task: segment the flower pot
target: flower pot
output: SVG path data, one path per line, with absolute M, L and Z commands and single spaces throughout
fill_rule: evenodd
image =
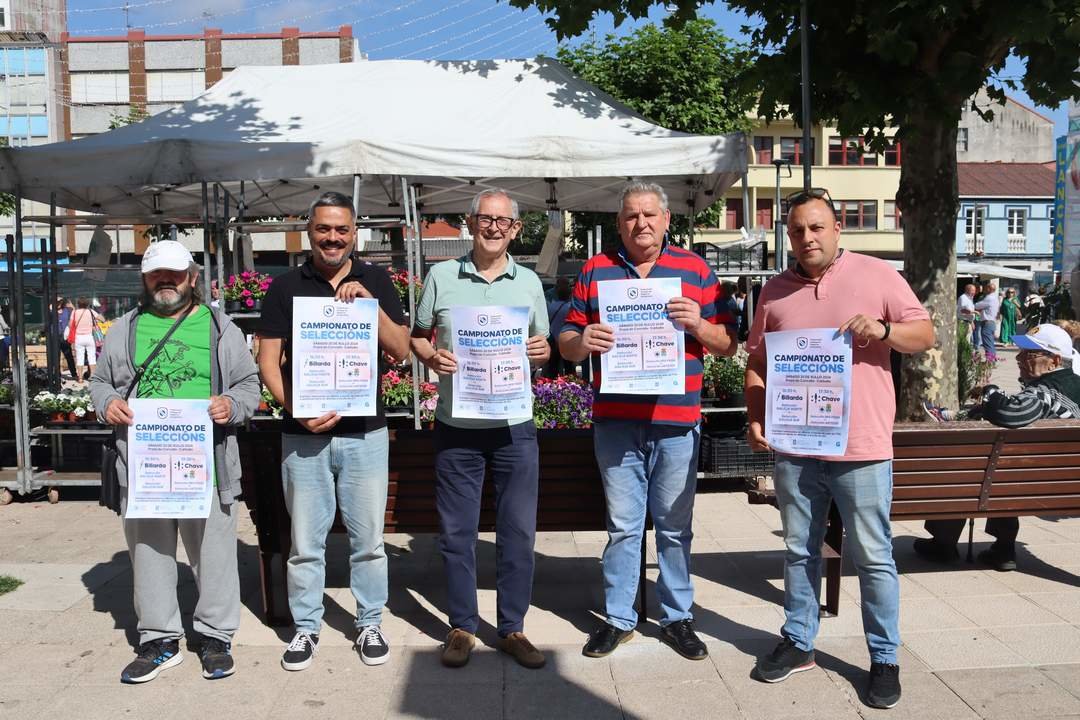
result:
M 63 411 L 54 411 L 49 413 L 49 422 L 54 423 L 60 423 L 67 422 L 68 418 L 68 413 Z
M 238 313 L 242 311 L 242 305 L 240 301 L 232 300 L 226 300 L 225 303 L 225 309 L 227 313 Z
M 262 302 L 261 298 L 253 299 L 253 305 L 244 309 L 249 312 L 261 312 L 261 302 Z
M 745 393 L 741 391 L 739 392 L 729 393 L 717 399 L 717 405 L 721 407 L 740 407 L 745 406 Z
M 92 411 L 88 411 L 83 419 L 84 422 L 93 423 L 97 422 L 96 412 Z

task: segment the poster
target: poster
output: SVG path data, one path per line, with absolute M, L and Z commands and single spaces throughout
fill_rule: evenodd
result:
M 298 418 L 315 418 L 334 411 L 343 416 L 372 416 L 376 415 L 378 380 L 378 300 L 358 298 L 350 303 L 338 301 L 331 298 L 293 297 L 292 358 L 292 416 Z
M 459 418 L 488 419 L 513 419 L 532 416 L 531 372 L 527 352 L 530 308 L 526 307 L 486 306 L 457 306 L 450 308 L 452 333 L 451 351 L 457 359 L 458 370 L 452 377 L 453 397 L 452 416 Z
M 615 393 L 650 395 L 683 394 L 685 390 L 685 334 L 668 319 L 666 307 L 671 298 L 682 296 L 681 281 L 676 278 L 601 281 L 597 282 L 600 323 L 613 327 L 615 344 L 608 352 L 601 354 L 601 393 Z
M 774 450 L 782 453 L 828 457 L 843 456 L 846 451 L 850 414 L 852 351 L 850 333 L 838 333 L 835 328 L 820 328 L 765 333 L 767 361 L 765 437 Z
M 145 398 L 128 400 L 135 422 L 128 432 L 127 464 L 128 470 L 128 499 L 125 518 L 175 518 L 179 519 L 208 518 L 214 497 L 213 427 L 208 412 L 209 400 L 182 400 Z

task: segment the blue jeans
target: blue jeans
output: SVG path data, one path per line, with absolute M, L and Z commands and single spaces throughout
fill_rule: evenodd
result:
M 657 424 L 648 422 L 603 420 L 594 424 L 595 453 L 605 489 L 609 540 L 602 558 L 607 622 L 623 630 L 633 629 L 639 621 L 634 606 L 641 572 L 641 546 L 647 510 L 654 522 L 659 568 L 657 588 L 661 612 L 661 625 L 692 619 L 693 589 L 690 577 L 692 522 L 700 428 Z
M 282 477 L 286 504 L 291 518 L 291 549 L 287 564 L 287 584 L 290 608 L 297 631 L 318 633 L 322 626 L 326 538 L 339 508 L 349 537 L 350 553 L 350 587 L 356 602 L 356 626 L 379 625 L 388 594 L 388 571 L 383 539 L 388 479 L 388 431 L 383 428 L 369 433 L 337 436 L 286 434 L 282 436 Z
M 995 342 L 995 334 L 997 325 L 995 321 L 991 320 L 983 320 L 980 325 L 981 337 L 981 345 L 984 349 L 987 355 L 992 357 L 996 357 Z
M 835 501 L 845 527 L 844 551 L 852 556 L 860 582 L 863 625 L 872 662 L 896 663 L 899 641 L 899 589 L 897 572 L 893 558 L 889 517 L 892 492 L 892 460 L 861 462 L 830 461 L 776 454 L 774 481 L 781 514 L 786 547 L 785 564 L 785 621 L 781 633 L 803 651 L 812 650 L 819 625 L 821 570 L 821 550 L 831 501 Z

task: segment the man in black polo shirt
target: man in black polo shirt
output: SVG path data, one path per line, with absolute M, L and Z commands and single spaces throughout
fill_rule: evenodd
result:
M 258 334 L 260 338 L 258 362 L 263 383 L 285 409 L 282 442 L 282 476 L 286 503 L 292 522 L 292 544 L 287 566 L 287 588 L 296 633 L 281 659 L 285 670 L 303 670 L 309 666 L 317 650 L 323 612 L 326 537 L 335 516 L 335 508 L 340 509 L 350 542 L 351 589 L 356 601 L 357 648 L 365 665 L 386 663 L 390 650 L 380 630 L 381 615 L 388 593 L 387 562 L 383 544 L 383 527 L 388 481 L 388 437 L 380 391 L 375 417 L 340 417 L 335 411 L 316 418 L 292 417 L 291 368 L 293 297 L 331 297 L 350 302 L 359 296 L 379 300 L 378 340 L 380 349 L 398 362 L 409 355 L 409 333 L 399 299 L 388 273 L 380 267 L 351 258 L 356 233 L 352 199 L 339 193 L 326 192 L 312 202 L 307 229 L 312 256 L 304 265 L 275 279 L 264 300 Z

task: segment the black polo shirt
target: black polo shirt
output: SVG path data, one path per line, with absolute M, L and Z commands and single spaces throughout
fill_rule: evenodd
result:
M 257 335 L 266 338 L 279 338 L 283 340 L 284 363 L 282 371 L 286 387 L 291 386 L 291 347 L 294 297 L 334 297 L 336 289 L 315 270 L 310 257 L 302 266 L 275 278 L 262 302 L 261 318 L 257 326 Z M 399 297 L 388 272 L 379 266 L 352 258 L 349 273 L 341 282 L 357 280 L 369 291 L 392 322 L 402 325 L 407 324 Z M 367 432 L 386 427 L 380 381 L 377 392 L 376 415 L 368 417 L 344 417 L 330 430 L 319 435 L 332 436 Z M 284 416 L 283 432 L 293 434 L 312 434 L 285 411 Z M 380 356 L 379 375 L 385 371 L 385 364 Z

